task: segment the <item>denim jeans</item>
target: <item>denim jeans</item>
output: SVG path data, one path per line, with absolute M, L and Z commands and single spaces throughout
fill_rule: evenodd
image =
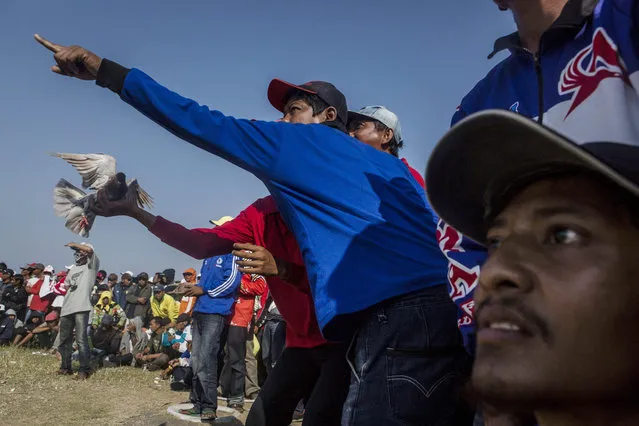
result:
M 351 383 L 342 418 L 342 426 L 382 424 L 387 425 L 472 425 L 473 414 L 459 398 L 460 391 L 470 372 L 470 359 L 463 347 L 462 339 L 457 327 L 456 307 L 448 296 L 446 285 L 442 284 L 384 302 L 374 307 L 364 315 L 362 326 L 353 339 L 348 357 L 351 368 Z
M 276 363 L 285 348 L 286 336 L 286 321 L 270 320 L 265 323 L 260 344 L 261 345 L 262 357 L 263 362 L 266 368 L 267 374 L 271 374 Z
M 219 359 L 220 355 L 220 340 L 225 327 L 225 317 L 221 315 L 195 312 L 192 317 L 192 347 L 191 356 L 193 376 L 193 381 L 190 396 L 190 400 L 198 411 L 205 409 L 217 410 L 217 392 Z
M 230 325 L 227 332 L 226 345 L 224 364 L 219 380 L 223 395 L 227 397 L 228 404 L 244 404 L 246 374 L 246 361 L 247 339 L 248 331 L 246 327 L 242 327 Z
M 79 352 L 79 359 L 80 365 L 79 372 L 90 373 L 90 351 L 88 343 L 87 331 L 87 327 L 89 315 L 89 311 L 84 311 L 73 314 L 62 316 L 60 320 L 59 327 L 60 343 L 59 350 L 61 357 L 61 369 L 72 370 L 72 346 L 74 338 L 74 329 L 75 331 L 75 340 L 77 341 Z

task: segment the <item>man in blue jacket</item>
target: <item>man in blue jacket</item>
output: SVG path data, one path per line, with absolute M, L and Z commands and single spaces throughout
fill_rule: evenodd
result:
M 221 339 L 225 326 L 225 319 L 231 312 L 231 308 L 235 300 L 240 283 L 242 274 L 238 272 L 235 256 L 229 254 L 205 259 L 201 271 L 201 281 L 196 285 L 188 286 L 185 295 L 198 297 L 192 314 L 192 348 L 191 353 L 193 380 L 190 396 L 193 407 L 189 409 L 180 410 L 181 414 L 200 417 L 204 421 L 210 421 L 216 419 L 217 402 L 218 364 L 221 351 Z
M 100 86 L 109 88 L 148 117 L 188 142 L 240 166 L 262 180 L 272 194 L 281 215 L 295 236 L 304 258 L 319 324 L 325 337 L 330 340 L 354 341 L 351 357 L 352 384 L 344 411 L 343 425 L 414 423 L 458 424 L 458 385 L 463 378 L 466 359 L 455 323 L 455 307 L 448 297 L 446 285 L 446 261 L 435 241 L 436 216 L 426 201 L 424 191 L 401 160 L 350 137 L 345 133 L 348 116 L 346 101 L 341 92 L 318 110 L 290 92 L 321 96 L 328 90 L 337 95 L 335 87 L 325 81 L 294 85 L 277 80 L 272 81 L 268 93 L 269 101 L 287 118 L 281 122 L 267 122 L 236 119 L 208 109 L 165 88 L 138 69 L 128 69 L 77 46 L 63 47 L 36 36 L 39 42 L 55 53 L 54 72 L 96 82 Z M 101 194 L 96 213 L 111 216 L 125 213 L 99 207 L 110 202 Z M 142 210 L 137 219 L 148 227 L 153 225 L 154 217 Z

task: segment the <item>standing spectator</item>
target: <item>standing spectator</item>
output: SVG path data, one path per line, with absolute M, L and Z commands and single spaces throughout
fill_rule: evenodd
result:
M 146 367 L 149 371 L 153 371 L 167 368 L 170 358 L 164 351 L 162 344 L 162 336 L 166 328 L 162 324 L 162 319 L 158 317 L 153 317 L 150 323 L 151 334 L 146 347 L 142 353 L 138 353 L 135 357 L 136 361 L 136 366 L 141 367 Z
M 10 344 L 14 333 L 15 321 L 14 323 L 15 313 L 13 310 L 5 311 L 5 306 L 0 303 L 0 346 L 5 346 Z M 12 318 L 7 314 L 10 312 L 14 312 L 14 318 Z
M 25 318 L 28 295 L 24 287 L 24 277 L 21 275 L 14 275 L 10 286 L 6 288 L 2 295 L 1 303 L 3 303 L 7 309 L 13 309 L 16 313 L 18 319 L 23 319 Z
M 117 274 L 113 273 L 112 273 L 108 275 L 107 280 L 108 291 L 114 292 L 113 291 L 118 281 L 118 277 Z
M 11 269 L 6 269 L 0 270 L 0 295 L 2 295 L 5 289 L 11 286 L 12 284 L 12 279 L 14 275 L 14 271 Z
M 202 278 L 198 285 L 190 285 L 184 295 L 198 297 L 193 313 L 192 334 L 192 349 L 191 353 L 193 376 L 193 383 L 190 396 L 193 407 L 189 409 L 181 410 L 181 414 L 192 416 L 199 416 L 202 421 L 211 421 L 216 419 L 218 374 L 223 360 L 219 359 L 222 352 L 220 345 L 225 326 L 225 317 L 231 313 L 231 308 L 236 297 L 241 278 L 236 262 L 237 258 L 231 254 L 206 259 L 203 264 L 202 271 Z
M 41 298 L 39 294 L 42 286 L 45 280 L 44 271 L 45 268 L 43 264 L 39 263 L 35 263 L 30 265 L 32 272 L 32 277 L 28 282 L 26 288 L 27 293 L 29 293 L 27 318 L 25 319 L 27 323 L 29 317 L 35 312 L 39 312 L 45 314 L 51 302 L 50 298 Z
M 141 272 L 137 277 L 136 283 L 132 285 L 127 292 L 126 297 L 127 307 L 126 312 L 127 318 L 135 322 L 137 337 L 138 341 L 142 339 L 142 328 L 148 313 L 152 291 L 151 287 L 148 283 L 148 274 L 145 272 Z
M 244 404 L 246 373 L 246 354 L 248 331 L 252 321 L 256 297 L 264 292 L 266 281 L 261 275 L 242 274 L 238 297 L 232 308 L 227 335 L 224 365 L 220 379 L 223 395 L 227 397 L 227 407 L 243 412 Z
M 115 284 L 113 288 L 113 299 L 122 309 L 126 311 L 127 306 L 126 299 L 126 293 L 129 289 L 131 285 L 132 276 L 132 272 L 126 270 L 121 276 L 121 281 Z
M 123 329 L 126 321 L 126 315 L 120 306 L 112 300 L 112 295 L 110 291 L 105 291 L 100 294 L 100 300 L 94 307 L 93 312 L 93 316 L 91 324 L 92 328 L 96 330 L 102 322 L 104 317 L 108 314 L 112 319 L 113 326 L 121 330 Z
M 190 315 L 192 313 L 197 297 L 182 296 L 180 302 L 180 308 L 179 310 L 180 314 L 185 313 Z M 197 284 L 198 280 L 196 274 L 196 269 L 190 268 L 183 272 L 183 278 L 182 282 L 186 284 L 193 285 Z
M 60 343 L 59 350 L 61 357 L 61 367 L 57 374 L 66 375 L 73 374 L 71 362 L 72 346 L 75 331 L 75 339 L 78 344 L 80 367 L 76 380 L 86 380 L 91 372 L 87 328 L 89 320 L 89 314 L 92 308 L 90 300 L 99 262 L 98 256 L 95 254 L 93 246 L 87 243 L 70 243 L 65 245 L 73 250 L 75 264 L 68 272 L 66 282 L 68 289 L 61 311 L 60 328 Z
M 167 328 L 173 327 L 179 314 L 179 303 L 171 296 L 166 293 L 166 288 L 164 284 L 156 284 L 153 288 L 153 296 L 151 300 L 151 307 L 153 316 L 163 318 L 169 319 L 170 323 Z

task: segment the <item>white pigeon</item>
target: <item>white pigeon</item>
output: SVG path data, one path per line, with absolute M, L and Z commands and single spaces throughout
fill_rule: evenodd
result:
M 116 172 L 116 159 L 108 154 L 88 154 L 54 153 L 53 156 L 63 159 L 73 166 L 82 175 L 82 188 L 96 191 L 88 194 L 64 179 L 60 180 L 54 189 L 54 210 L 57 215 L 66 219 L 65 226 L 73 232 L 87 238 L 95 218 L 95 214 L 90 208 L 90 200 L 95 198 L 98 190 L 106 190 L 108 199 L 114 201 L 125 197 L 130 198 L 141 207 L 152 207 L 153 201 L 149 194 L 140 187 L 136 179 L 126 180 L 125 174 Z

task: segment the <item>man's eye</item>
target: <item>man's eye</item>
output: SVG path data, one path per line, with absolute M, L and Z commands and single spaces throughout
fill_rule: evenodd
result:
M 487 247 L 489 252 L 493 252 L 498 249 L 501 245 L 503 240 L 501 238 L 495 237 L 488 237 L 487 242 Z
M 564 245 L 569 244 L 579 244 L 582 240 L 582 235 L 578 232 L 570 228 L 566 227 L 559 227 L 551 230 L 548 237 L 548 242 L 551 244 L 560 244 Z

